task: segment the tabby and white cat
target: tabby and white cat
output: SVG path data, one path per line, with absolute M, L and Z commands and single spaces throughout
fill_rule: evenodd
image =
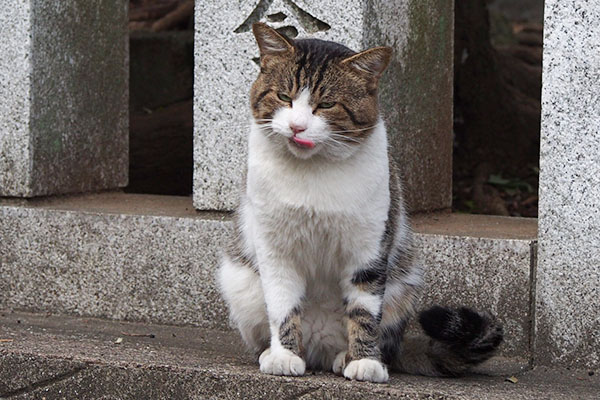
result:
M 248 346 L 258 356 L 261 372 L 277 375 L 303 375 L 306 368 L 331 370 L 350 379 L 377 382 L 388 381 L 388 367 L 400 371 L 429 375 L 456 376 L 491 356 L 502 340 L 502 328 L 491 315 L 463 308 L 458 310 L 435 307 L 420 314 L 419 320 L 429 337 L 403 339 L 406 323 L 414 314 L 423 271 L 414 250 L 398 179 L 389 160 L 385 126 L 378 112 L 377 97 L 378 81 L 390 60 L 391 48 L 379 47 L 357 53 L 339 44 L 313 39 L 291 40 L 264 24 L 257 23 L 252 27 L 261 53 L 260 73 L 251 90 L 252 124 L 249 135 L 248 171 L 236 216 L 236 235 L 221 263 L 218 275 L 220 288 L 230 310 L 230 317 Z

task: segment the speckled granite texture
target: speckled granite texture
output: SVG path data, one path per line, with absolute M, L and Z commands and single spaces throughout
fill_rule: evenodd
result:
M 30 62 L 31 44 L 30 29 L 31 11 L 29 2 L 15 2 L 11 0 L 0 0 L 0 57 L 0 195 L 22 196 L 29 192 L 30 184 L 30 161 L 32 156 L 31 151 L 29 131 L 30 109 L 30 90 L 31 66 Z
M 132 215 L 0 206 L 0 307 L 47 311 L 122 319 L 156 321 L 168 323 L 191 323 L 211 328 L 225 328 L 227 324 L 226 311 L 213 282 L 213 274 L 224 239 L 230 227 L 227 221 L 189 217 L 185 218 L 147 215 Z
M 0 195 L 29 197 L 41 195 L 87 191 L 126 186 L 127 182 L 128 154 L 128 52 L 127 3 L 109 0 L 90 2 L 83 0 L 57 1 L 33 0 L 21 2 L 16 6 L 11 2 L 0 0 L 0 18 L 3 42 L 0 46 L 0 125 L 1 132 L 0 147 L 3 156 L 0 162 Z
M 578 0 L 570 1 L 546 0 L 545 23 L 540 174 L 539 262 L 537 270 L 536 359 L 541 363 L 557 363 L 562 365 L 595 368 L 600 368 L 600 241 L 600 0 Z
M 199 328 L 98 320 L 93 318 L 78 318 L 18 312 L 0 316 L 0 337 L 14 339 L 8 344 L 0 346 L 0 398 L 15 399 L 70 399 L 85 400 L 108 399 L 286 399 L 315 400 L 319 399 L 370 400 L 483 400 L 598 399 L 599 375 L 588 376 L 588 371 L 540 368 L 530 371 L 522 361 L 497 357 L 476 369 L 477 373 L 455 379 L 427 377 L 390 373 L 390 383 L 376 384 L 346 380 L 329 372 L 309 371 L 306 377 L 279 377 L 260 373 L 256 360 L 242 350 L 243 346 L 238 334 Z M 127 336 L 123 333 L 153 333 L 153 338 Z M 517 385 L 505 381 L 507 376 L 517 376 Z M 114 343 L 119 336 L 123 339 L 121 344 Z
M 220 251 L 229 238 L 231 223 L 227 213 L 194 213 L 190 199 L 159 196 L 112 194 L 100 194 L 18 205 L 0 205 L 0 307 L 169 323 L 190 323 L 209 328 L 224 328 L 228 326 L 226 310 L 217 290 L 213 279 Z M 531 247 L 535 240 L 535 232 L 520 235 L 518 239 L 507 239 L 514 236 L 502 218 L 489 217 L 485 225 L 497 225 L 496 234 L 486 234 L 478 228 L 456 234 L 439 234 L 449 227 L 457 233 L 456 226 L 442 220 L 428 223 L 427 228 L 418 223 L 417 243 L 427 269 L 423 302 L 420 308 L 433 304 L 464 305 L 489 310 L 498 315 L 508 332 L 501 354 L 526 358 L 529 353 Z M 476 225 L 477 221 L 465 217 L 460 226 Z M 498 236 L 497 232 L 509 232 L 507 236 Z
M 219 1 L 205 1 L 196 3 L 195 78 L 194 206 L 203 210 L 229 210 L 234 209 L 246 159 L 246 141 L 250 117 L 248 101 L 249 89 L 258 72 L 258 65 L 252 60 L 259 55 L 251 30 L 252 22 L 263 21 L 277 28 L 284 27 L 300 37 L 312 37 L 340 42 L 355 50 L 377 45 L 392 45 L 395 49 L 394 59 L 382 83 L 382 107 L 395 150 L 394 154 L 405 177 L 408 202 L 412 211 L 446 208 L 451 204 L 452 57 L 453 3 L 415 0 L 375 1 L 355 0 L 328 2 L 279 0 L 242 1 L 237 8 L 225 7 Z
M 497 316 L 503 325 L 506 339 L 501 349 L 502 354 L 513 356 L 524 357 L 530 354 L 529 338 L 531 333 L 530 290 L 531 269 L 535 253 L 535 238 L 518 240 L 422 234 L 417 234 L 417 245 L 421 252 L 426 268 L 426 282 L 421 309 L 434 304 L 457 306 L 467 306 L 480 310 L 486 310 Z

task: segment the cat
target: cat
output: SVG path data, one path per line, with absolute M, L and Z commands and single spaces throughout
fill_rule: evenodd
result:
M 404 338 L 404 332 L 410 318 L 414 316 L 418 295 L 423 282 L 423 268 L 417 255 L 402 198 L 402 192 L 398 176 L 389 156 L 385 124 L 379 114 L 377 99 L 378 82 L 391 58 L 391 48 L 378 47 L 357 53 L 338 43 L 314 39 L 290 39 L 263 23 L 255 23 L 252 28 L 260 51 L 260 72 L 251 89 L 250 102 L 253 117 L 248 140 L 248 162 L 244 186 L 235 218 L 235 235 L 223 257 L 217 276 L 219 287 L 230 311 L 230 318 L 249 348 L 259 357 L 260 371 L 268 374 L 297 376 L 305 374 L 306 368 L 328 370 L 358 381 L 385 382 L 389 379 L 388 369 L 432 376 L 457 376 L 493 355 L 503 338 L 502 327 L 493 315 L 464 308 L 452 309 L 436 306 L 419 314 L 419 321 L 428 337 Z

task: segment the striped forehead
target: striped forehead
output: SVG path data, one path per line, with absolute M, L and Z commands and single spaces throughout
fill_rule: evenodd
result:
M 321 84 L 328 67 L 329 67 L 333 58 L 313 53 L 305 52 L 298 58 L 295 75 L 295 87 L 300 88 L 307 87 L 312 93 Z
M 299 51 L 296 60 L 296 67 L 294 79 L 294 87 L 298 90 L 306 87 L 313 93 L 319 88 L 328 69 L 335 63 L 355 53 L 351 50 L 343 46 L 336 43 L 310 40 L 300 40 L 296 42 L 296 46 Z

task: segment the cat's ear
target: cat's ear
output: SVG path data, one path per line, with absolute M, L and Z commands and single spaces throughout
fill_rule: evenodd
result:
M 341 63 L 349 66 L 360 73 L 365 73 L 370 75 L 377 79 L 381 76 L 387 67 L 390 61 L 392 53 L 392 49 L 389 47 L 376 47 L 361 52 L 345 59 Z
M 274 29 L 263 23 L 253 23 L 252 28 L 253 32 L 259 47 L 261 56 L 270 55 L 282 55 L 288 52 L 293 52 L 294 47 L 292 41 L 284 35 L 278 32 Z

